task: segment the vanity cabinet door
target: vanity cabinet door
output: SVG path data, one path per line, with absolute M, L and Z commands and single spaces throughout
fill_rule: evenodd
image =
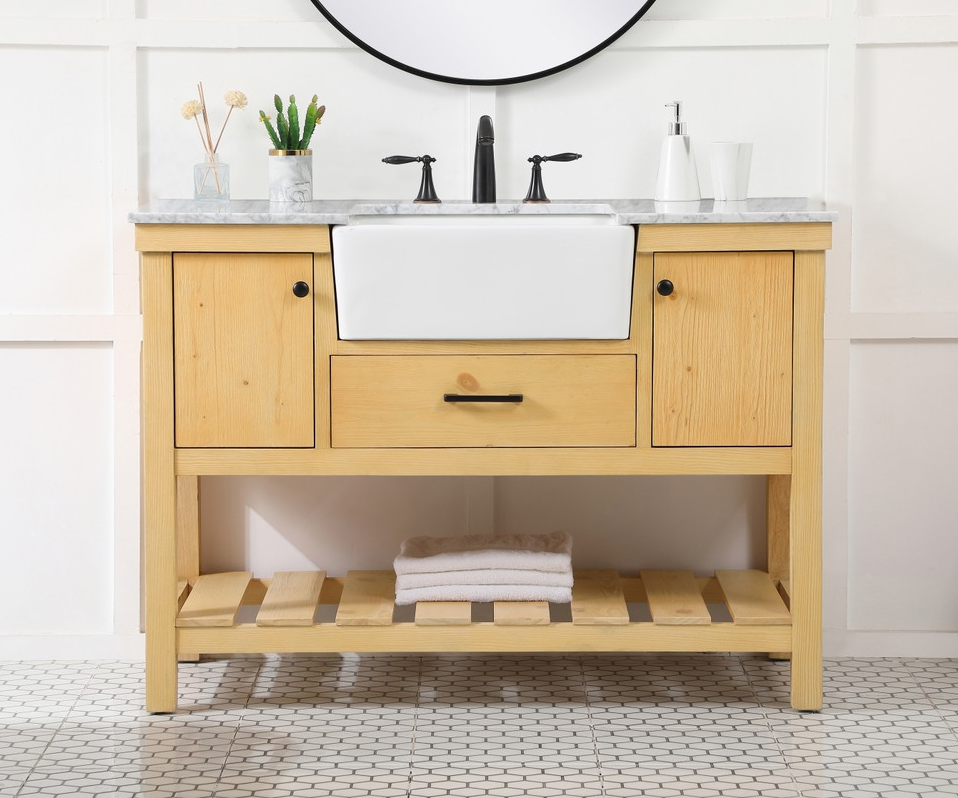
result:
M 652 440 L 653 446 L 787 446 L 791 444 L 793 264 L 792 252 L 692 253 L 658 253 L 654 255 Z
M 310 254 L 176 253 L 173 260 L 175 441 L 178 447 L 310 447 L 314 445 L 313 260 Z

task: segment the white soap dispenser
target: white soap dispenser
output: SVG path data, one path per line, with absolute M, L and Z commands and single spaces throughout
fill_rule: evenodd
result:
M 695 159 L 691 151 L 691 143 L 686 131 L 686 122 L 681 119 L 681 101 L 677 100 L 665 106 L 673 108 L 672 117 L 669 123 L 668 134 L 663 142 L 654 196 L 655 201 L 694 202 L 701 199 Z

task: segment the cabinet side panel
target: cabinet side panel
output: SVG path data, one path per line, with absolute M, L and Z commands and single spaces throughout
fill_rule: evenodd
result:
M 822 706 L 822 543 L 821 536 L 822 480 L 823 329 L 824 307 L 824 252 L 801 252 L 796 254 L 795 273 L 796 312 L 795 321 L 795 380 L 794 403 L 795 423 L 790 501 L 790 604 L 792 615 L 792 651 L 791 690 L 793 708 L 815 710 Z
M 788 446 L 791 442 L 792 298 L 793 256 L 791 252 L 713 253 L 656 253 L 653 281 L 669 280 L 675 287 L 671 294 L 654 298 L 653 373 L 653 446 Z
M 269 254 L 183 253 L 174 255 L 174 323 L 176 422 L 176 444 L 181 447 L 311 447 L 313 443 L 313 293 L 297 298 L 291 288 L 298 280 L 313 284 L 312 254 Z

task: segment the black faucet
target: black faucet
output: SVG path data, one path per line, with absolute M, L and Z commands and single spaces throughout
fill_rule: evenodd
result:
M 491 117 L 485 115 L 480 118 L 478 125 L 475 152 L 473 192 L 472 201 L 476 203 L 496 203 L 496 183 L 494 153 L 494 132 Z

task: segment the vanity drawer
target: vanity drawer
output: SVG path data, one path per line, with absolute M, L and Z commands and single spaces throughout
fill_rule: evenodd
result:
M 331 446 L 340 447 L 624 447 L 635 446 L 636 357 L 632 355 L 471 356 L 331 356 Z

